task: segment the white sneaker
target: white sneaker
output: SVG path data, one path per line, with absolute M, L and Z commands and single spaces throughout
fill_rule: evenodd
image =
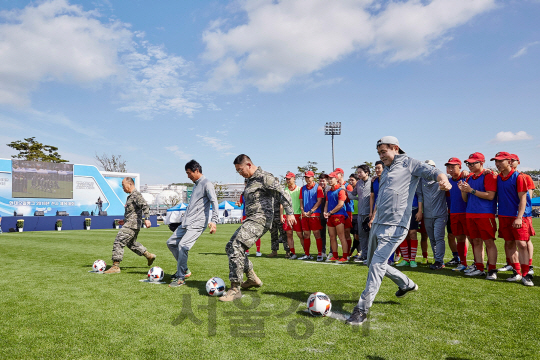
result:
M 469 276 L 478 276 L 485 275 L 485 272 L 477 269 L 476 269 L 472 271 L 467 273 L 466 275 Z
M 528 275 L 523 277 L 522 276 L 521 282 L 526 286 L 534 286 L 534 283 L 532 281 L 532 276 Z
M 461 264 L 457 266 L 457 267 L 451 270 L 455 271 L 463 271 L 467 269 L 467 266 L 466 266 L 462 264 Z
M 506 279 L 506 281 L 513 282 L 518 282 L 522 280 L 522 275 L 515 273 L 514 272 L 514 276 L 511 277 Z
M 295 254 L 291 254 L 290 258 L 289 259 L 289 260 L 293 260 L 297 259 L 297 255 Z
M 512 266 L 507 264 L 503 267 L 497 270 L 500 272 L 510 271 L 514 270 Z
M 497 272 L 496 270 L 493 270 L 489 271 L 486 277 L 486 280 L 496 280 L 497 278 Z
M 324 261 L 324 257 L 321 255 L 322 256 L 317 256 L 316 262 L 317 261 L 318 262 L 320 262 Z
M 476 265 L 474 264 L 472 264 L 468 266 L 464 271 L 465 274 L 467 274 L 471 272 L 476 270 Z
M 256 257 L 261 257 L 262 255 L 262 253 L 260 252 L 256 252 Z
M 533 265 L 531 265 L 529 271 L 527 275 L 534 275 Z
M 298 260 L 307 260 L 309 257 L 309 255 L 304 255 L 300 257 L 299 256 Z

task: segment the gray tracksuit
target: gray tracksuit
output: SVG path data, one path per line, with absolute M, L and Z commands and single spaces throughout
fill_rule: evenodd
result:
M 364 231 L 362 224 L 365 218 L 369 216 L 370 210 L 371 181 L 372 179 L 368 177 L 366 181 L 360 179 L 357 183 L 353 191 L 347 191 L 349 199 L 354 200 L 358 200 L 357 231 L 359 240 L 360 250 L 362 254 L 362 257 L 367 257 L 368 247 L 368 241 L 369 233 Z
M 376 204 L 377 210 L 370 233 L 369 239 L 368 258 L 369 270 L 365 289 L 362 293 L 357 305 L 364 313 L 369 310 L 379 289 L 384 276 L 388 277 L 402 289 L 409 288 L 415 285 L 408 277 L 395 268 L 387 265 L 387 260 L 407 235 L 412 209 L 412 204 L 414 196 L 420 177 L 434 181 L 441 172 L 437 169 L 404 154 L 396 155 L 390 167 L 385 167 L 380 179 L 380 188 Z
M 437 181 L 421 179 L 418 194 L 418 201 L 423 203 L 423 219 L 428 236 L 429 237 L 434 256 L 436 262 L 444 262 L 445 248 L 445 237 L 446 225 L 448 218 L 448 209 L 446 199 L 446 192 L 439 189 L 439 185 Z

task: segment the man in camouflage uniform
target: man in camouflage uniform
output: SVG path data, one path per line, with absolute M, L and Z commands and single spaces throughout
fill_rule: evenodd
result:
M 278 199 L 274 197 L 274 217 L 273 221 L 272 226 L 269 230 L 271 235 L 271 248 L 272 252 L 266 257 L 272 258 L 277 256 L 277 252 L 279 249 L 279 243 L 283 243 L 283 247 L 286 252 L 286 258 L 290 258 L 290 250 L 287 242 L 286 235 L 282 225 L 280 214 L 280 203 Z
M 254 245 L 255 241 L 273 227 L 275 206 L 274 199 L 282 205 L 287 216 L 287 221 L 291 227 L 296 221 L 293 214 L 292 203 L 289 195 L 285 193 L 278 179 L 271 174 L 254 165 L 247 155 L 241 154 L 233 162 L 238 173 L 248 180 L 244 192 L 244 204 L 246 212 L 246 219 L 233 235 L 227 244 L 225 249 L 229 259 L 229 278 L 232 285 L 225 295 L 219 298 L 220 301 L 232 301 L 242 296 L 240 286 L 245 289 L 252 287 L 261 287 L 262 283 L 253 270 L 253 265 L 244 252 Z M 248 279 L 240 285 L 245 272 Z
M 130 194 L 127 199 L 125 207 L 125 211 L 124 220 L 120 220 L 119 224 L 123 226 L 118 233 L 113 244 L 113 251 L 112 256 L 113 266 L 108 270 L 104 272 L 108 274 L 120 273 L 120 269 L 119 264 L 122 260 L 125 246 L 140 256 L 145 256 L 148 261 L 148 266 L 151 266 L 157 255 L 149 253 L 143 245 L 136 241 L 139 232 L 144 220 L 144 224 L 148 229 L 151 225 L 149 218 L 149 208 L 147 203 L 140 192 L 135 189 L 133 178 L 127 177 L 122 180 L 123 191 Z

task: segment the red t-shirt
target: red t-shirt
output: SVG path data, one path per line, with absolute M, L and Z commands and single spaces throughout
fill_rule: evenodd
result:
M 484 181 L 485 192 L 486 191 L 492 191 L 496 192 L 497 190 L 497 177 L 492 173 L 488 174 L 485 174 Z M 477 179 L 483 174 L 485 173 L 481 172 L 478 176 L 475 176 L 472 172 L 472 174 L 468 176 L 471 177 L 476 180 Z
M 533 180 L 531 176 L 527 174 L 521 173 L 525 178 L 527 185 L 527 189 L 529 190 L 533 190 L 535 189 L 535 185 Z

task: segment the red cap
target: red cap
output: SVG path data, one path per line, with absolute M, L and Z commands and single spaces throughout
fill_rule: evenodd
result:
M 514 154 L 509 154 L 511 155 L 511 159 L 513 160 L 520 161 L 518 155 Z
M 332 178 L 337 178 L 337 172 L 335 171 L 331 173 L 328 175 L 328 176 Z
M 447 163 L 445 163 L 445 166 L 450 165 L 462 165 L 462 163 L 460 159 L 456 157 L 453 157 L 449 159 Z
M 315 175 L 313 171 L 306 171 L 304 174 L 305 177 L 314 177 Z
M 291 172 L 288 172 L 285 177 L 288 179 L 290 178 L 294 178 L 295 176 L 295 174 Z
M 343 176 L 344 172 L 343 169 L 339 168 L 337 168 L 333 171 L 336 173 L 341 173 Z
M 513 158 L 513 157 L 510 153 L 506 152 L 499 152 L 494 156 L 496 157 L 491 158 L 491 161 L 496 160 L 512 160 Z
M 481 162 L 485 162 L 485 158 L 483 154 L 478 152 L 474 152 L 476 153 L 471 154 L 467 160 L 464 161 L 467 163 L 471 163 L 480 161 Z

